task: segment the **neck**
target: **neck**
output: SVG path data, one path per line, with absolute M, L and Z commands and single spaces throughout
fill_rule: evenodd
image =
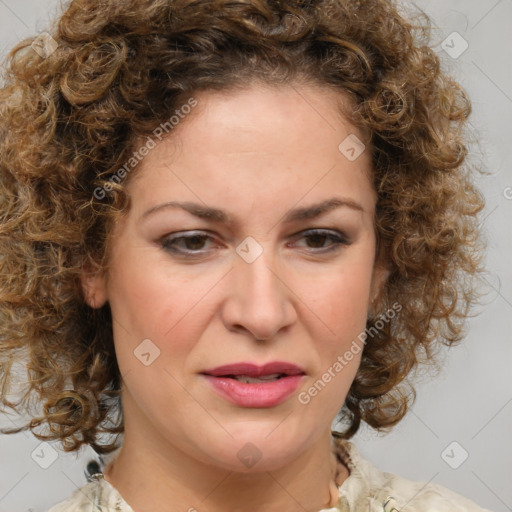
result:
M 337 499 L 337 487 L 348 477 L 348 470 L 338 462 L 332 450 L 330 429 L 310 447 L 290 463 L 273 471 L 254 471 L 243 473 L 204 463 L 189 455 L 168 440 L 163 440 L 149 424 L 139 425 L 125 421 L 125 433 L 122 447 L 117 457 L 104 471 L 105 480 L 115 487 L 135 512 L 176 512 L 180 511 L 221 512 L 228 510 L 235 512 L 294 512 L 315 511 L 335 506 Z

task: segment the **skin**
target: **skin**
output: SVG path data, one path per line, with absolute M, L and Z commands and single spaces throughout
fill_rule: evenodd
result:
M 104 475 L 136 512 L 173 510 L 268 512 L 318 510 L 332 505 L 329 490 L 336 467 L 330 439 L 331 423 L 343 404 L 360 362 L 360 352 L 306 406 L 298 401 L 299 393 L 311 387 L 364 330 L 369 307 L 384 285 L 384 271 L 375 262 L 374 212 L 377 197 L 370 180 L 371 158 L 368 148 L 354 161 L 349 161 L 337 147 L 350 134 L 362 135 L 337 112 L 341 93 L 298 84 L 279 88 L 256 85 L 231 93 L 203 92 L 194 96 L 199 103 L 172 133 L 147 154 L 126 186 L 133 205 L 113 228 L 109 270 L 100 274 L 84 274 L 82 281 L 89 305 L 96 308 L 109 301 L 114 321 L 114 344 L 123 380 L 122 397 L 125 422 L 124 444 L 115 463 L 107 468 Z M 276 360 L 290 361 L 303 367 L 307 373 L 298 390 L 286 402 L 271 408 L 245 408 L 232 404 L 217 394 L 199 371 L 224 364 L 248 360 L 260 364 Z M 198 218 L 180 208 L 165 208 L 142 219 L 144 212 L 167 201 L 189 201 L 227 211 L 234 221 L 226 224 Z M 361 210 L 342 205 L 314 219 L 284 223 L 284 216 L 292 209 L 318 203 L 335 196 L 349 199 L 361 205 Z M 180 256 L 161 246 L 164 236 L 195 230 L 206 231 L 211 237 L 177 244 L 178 249 L 200 252 L 200 256 Z M 237 254 L 236 247 L 248 236 L 255 238 L 264 252 L 250 264 Z M 147 367 L 133 353 L 145 338 L 159 348 L 160 355 Z M 246 443 L 253 443 L 262 457 L 253 467 L 246 467 L 236 455 Z M 329 237 L 310 237 L 303 232 L 316 227 L 346 234 L 349 243 L 338 244 Z M 338 467 L 340 484 L 348 475 L 347 468 Z

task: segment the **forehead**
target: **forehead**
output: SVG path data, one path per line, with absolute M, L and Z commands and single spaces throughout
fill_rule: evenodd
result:
M 227 201 L 238 192 L 248 197 L 275 194 L 289 189 L 290 195 L 283 200 L 296 202 L 307 192 L 312 202 L 323 199 L 326 193 L 338 192 L 343 195 L 349 192 L 358 196 L 370 210 L 374 199 L 371 181 L 371 160 L 369 148 L 364 148 L 360 131 L 348 121 L 345 114 L 350 108 L 349 99 L 340 92 L 311 86 L 255 86 L 240 90 L 219 92 L 203 91 L 193 95 L 197 105 L 181 119 L 167 138 L 160 142 L 138 166 L 136 183 L 140 183 L 130 191 L 140 195 L 145 203 L 177 198 L 166 197 L 170 191 L 207 203 Z M 356 158 L 346 151 L 349 145 L 356 149 Z
M 285 149 L 291 144 L 296 151 L 306 144 L 310 150 L 315 145 L 337 142 L 338 137 L 360 131 L 348 121 L 352 106 L 349 97 L 341 91 L 336 91 L 328 87 L 299 84 L 275 86 L 254 84 L 242 89 L 223 91 L 202 91 L 195 95 L 198 105 L 184 120 L 175 132 L 178 138 L 182 135 L 190 139 L 194 137 L 207 141 L 215 137 L 222 138 L 225 145 L 236 144 L 238 150 L 241 144 L 246 144 L 248 148 L 257 146 L 257 151 Z

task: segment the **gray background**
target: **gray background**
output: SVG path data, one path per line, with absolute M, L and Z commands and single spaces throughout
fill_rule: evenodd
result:
M 468 338 L 459 346 L 446 352 L 446 362 L 440 375 L 433 379 L 425 375 L 418 380 L 416 404 L 405 419 L 387 436 L 375 434 L 372 430 L 363 428 L 354 440 L 362 455 L 384 470 L 415 480 L 440 484 L 468 497 L 484 507 L 497 512 L 512 511 L 512 335 L 512 239 L 510 223 L 512 216 L 511 126 L 512 121 L 512 41 L 510 26 L 512 19 L 512 0 L 421 0 L 415 4 L 432 18 L 437 51 L 443 60 L 445 68 L 451 70 L 469 93 L 473 102 L 472 128 L 479 139 L 470 152 L 490 173 L 478 180 L 488 202 L 482 218 L 488 243 L 487 274 L 481 284 L 489 290 L 478 310 L 480 314 L 470 322 Z M 43 447 L 31 434 L 0 436 L 0 512 L 43 511 L 64 498 L 86 482 L 83 471 L 91 449 L 84 449 L 77 455 L 59 451 L 57 445 Z M 44 32 L 59 5 L 55 0 L 0 0 L 0 55 L 4 55 L 12 45 L 26 36 Z M 37 453 L 49 462 L 57 458 L 46 470 L 35 463 Z M 0 415 L 0 426 L 12 425 L 12 418 Z M 460 55 L 464 42 L 454 31 L 468 43 L 468 48 Z

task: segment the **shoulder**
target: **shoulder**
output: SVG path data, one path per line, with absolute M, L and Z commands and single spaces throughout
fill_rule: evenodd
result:
M 338 453 L 350 470 L 351 474 L 339 488 L 340 494 L 340 499 L 345 499 L 351 511 L 364 507 L 368 510 L 374 511 L 391 512 L 397 511 L 404 512 L 490 512 L 467 498 L 439 484 L 409 480 L 398 475 L 386 472 L 377 468 L 369 461 L 361 457 L 356 447 L 352 442 L 344 440 L 334 440 L 338 447 Z
M 89 483 L 75 490 L 71 496 L 50 508 L 47 512 L 110 512 L 114 510 L 121 512 L 134 512 L 115 489 L 101 476 L 92 479 Z
M 383 487 L 374 487 L 371 492 L 375 499 L 383 504 L 383 510 L 392 512 L 394 506 L 398 510 L 405 512 L 409 511 L 413 512 L 490 512 L 465 497 L 441 485 L 433 483 L 412 481 L 396 475 L 382 472 Z
M 102 495 L 101 488 L 101 483 L 99 480 L 95 480 L 75 490 L 71 496 L 55 505 L 46 512 L 89 512 L 106 511 L 106 509 L 102 508 L 99 499 Z

